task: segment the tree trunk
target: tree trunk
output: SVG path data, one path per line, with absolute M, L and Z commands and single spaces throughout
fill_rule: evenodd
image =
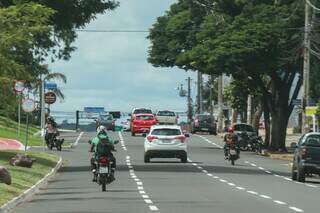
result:
M 271 130 L 270 119 L 270 114 L 268 110 L 265 110 L 264 113 L 264 118 L 265 134 L 265 138 L 264 143 L 265 147 L 269 147 L 270 143 Z
M 253 120 L 253 124 L 254 128 L 258 131 L 256 132 L 259 133 L 260 121 L 262 114 L 262 109 L 261 104 L 259 104 L 254 114 Z
M 232 124 L 235 124 L 237 121 L 238 116 L 238 112 L 237 111 L 233 109 L 232 114 Z

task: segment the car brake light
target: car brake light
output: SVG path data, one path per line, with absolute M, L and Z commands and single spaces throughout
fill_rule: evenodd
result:
M 186 138 L 185 136 L 179 136 L 175 137 L 175 139 L 180 141 L 180 142 L 184 143 Z
M 155 136 L 148 136 L 147 139 L 150 143 L 151 142 L 154 140 L 159 138 Z

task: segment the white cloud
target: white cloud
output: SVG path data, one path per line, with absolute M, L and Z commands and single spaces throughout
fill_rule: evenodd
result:
M 175 89 L 179 83 L 185 83 L 186 76 L 192 76 L 194 79 L 194 73 L 190 73 L 174 68 L 155 68 L 148 64 L 146 59 L 149 42 L 146 38 L 147 33 L 90 33 L 80 32 L 79 37 L 75 44 L 78 49 L 74 52 L 71 61 L 60 61 L 50 66 L 53 70 L 65 73 L 68 78 L 68 85 L 62 85 L 67 98 L 65 102 L 53 105 L 53 110 L 58 110 L 71 111 L 81 109 L 85 106 L 104 106 L 108 109 L 131 110 L 132 107 L 139 106 L 148 106 L 155 109 L 164 108 L 169 108 L 181 110 L 186 109 L 186 100 L 179 97 Z M 164 13 L 175 0 L 122 0 L 120 8 L 114 11 L 101 15 L 94 21 L 87 26 L 87 29 L 136 30 L 148 30 L 158 17 Z

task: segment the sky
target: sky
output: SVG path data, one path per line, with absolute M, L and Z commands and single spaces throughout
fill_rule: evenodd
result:
M 52 72 L 61 72 L 65 74 L 68 80 L 67 84 L 58 83 L 58 86 L 61 87 L 67 98 L 63 101 L 59 101 L 51 107 L 55 111 L 70 111 L 81 110 L 85 107 L 105 107 L 106 111 L 111 110 L 130 111 L 135 107 L 149 107 L 154 110 L 167 109 L 182 111 L 186 111 L 186 99 L 179 97 L 177 89 L 178 85 L 182 83 L 186 86 L 186 78 L 189 76 L 196 80 L 195 73 L 182 70 L 175 68 L 155 68 L 147 62 L 147 53 L 150 42 L 146 38 L 149 33 L 97 33 L 79 32 L 77 41 L 74 44 L 77 48 L 69 61 L 59 61 L 49 65 Z M 157 17 L 164 15 L 165 11 L 169 9 L 174 0 L 120 0 L 120 7 L 115 10 L 99 16 L 86 27 L 86 29 L 97 30 L 148 30 L 155 22 Z M 195 84 L 192 84 L 192 89 L 195 93 Z

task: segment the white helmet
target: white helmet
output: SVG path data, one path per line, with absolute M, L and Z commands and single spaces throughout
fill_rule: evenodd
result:
M 106 132 L 107 131 L 105 126 L 101 125 L 97 128 L 97 134 L 104 132 Z

